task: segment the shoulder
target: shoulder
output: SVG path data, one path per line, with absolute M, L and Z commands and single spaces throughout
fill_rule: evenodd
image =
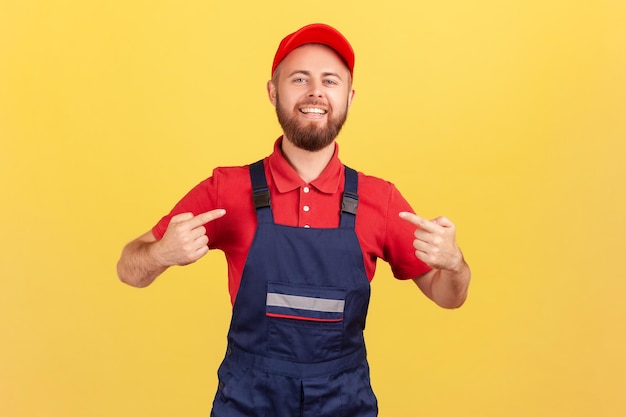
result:
M 359 183 L 358 187 L 359 203 L 361 214 L 367 221 L 374 222 L 385 229 L 385 233 L 389 232 L 389 227 L 395 227 L 398 223 L 398 213 L 402 211 L 413 211 L 412 207 L 392 182 L 375 176 L 369 175 L 359 172 Z
M 237 200 L 238 196 L 250 192 L 251 188 L 248 165 L 243 166 L 223 166 L 214 168 L 211 175 L 198 183 L 185 195 L 178 205 L 191 206 L 197 207 L 198 210 L 205 210 L 220 206 L 233 200 Z
M 205 179 L 198 184 L 199 188 L 211 189 L 216 191 L 225 187 L 238 187 L 236 188 L 246 187 L 250 188 L 250 184 L 249 165 L 243 165 L 241 166 L 222 166 L 214 168 L 211 174 L 211 176 Z
M 399 193 L 397 189 L 393 183 L 379 177 L 370 175 L 358 171 L 358 183 L 359 197 L 364 199 L 364 200 L 376 202 L 377 205 L 384 204 L 391 198 L 393 194 Z
M 379 177 L 367 174 L 357 170 L 360 185 L 362 184 L 368 186 L 383 188 L 389 187 L 393 187 L 393 184 L 391 182 Z
M 244 165 L 236 166 L 219 166 L 213 169 L 212 176 L 219 176 L 225 179 L 236 179 L 242 177 L 249 177 L 249 164 Z

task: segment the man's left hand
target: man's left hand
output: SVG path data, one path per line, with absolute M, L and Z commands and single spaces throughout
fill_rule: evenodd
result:
M 403 219 L 417 226 L 417 228 L 414 233 L 415 240 L 413 242 L 416 256 L 430 267 L 437 269 L 456 271 L 460 270 L 464 263 L 462 254 L 456 243 L 456 229 L 454 224 L 448 219 L 442 216 L 432 220 L 427 220 L 415 214 L 407 212 L 402 212 L 398 215 Z

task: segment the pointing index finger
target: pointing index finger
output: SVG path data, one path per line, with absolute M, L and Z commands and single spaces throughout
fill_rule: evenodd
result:
M 423 218 L 413 213 L 407 212 L 400 212 L 399 214 L 400 218 L 401 218 L 417 226 L 421 226 L 425 221 Z
M 192 224 L 192 227 L 195 227 L 203 225 L 207 223 L 223 216 L 227 212 L 223 209 L 217 209 L 199 214 L 189 220 Z
M 431 222 L 413 213 L 407 212 L 400 212 L 399 217 L 425 230 L 430 231 L 432 230 L 432 226 Z

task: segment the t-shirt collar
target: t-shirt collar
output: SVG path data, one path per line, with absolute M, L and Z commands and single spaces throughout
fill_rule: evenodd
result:
M 283 138 L 282 136 L 275 141 L 273 153 L 269 157 L 269 167 L 275 184 L 279 192 L 283 193 L 292 191 L 302 186 L 307 185 L 299 176 L 283 155 L 281 147 Z M 319 177 L 309 184 L 321 192 L 330 194 L 338 192 L 340 182 L 343 178 L 343 173 L 344 167 L 338 157 L 338 146 L 335 142 L 335 149 L 332 157 L 327 166 Z

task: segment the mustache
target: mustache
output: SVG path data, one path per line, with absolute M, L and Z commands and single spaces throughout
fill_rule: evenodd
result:
M 324 101 L 322 100 L 316 99 L 314 100 L 305 100 L 298 103 L 297 104 L 298 107 L 307 106 L 320 107 L 329 108 L 330 106 Z

